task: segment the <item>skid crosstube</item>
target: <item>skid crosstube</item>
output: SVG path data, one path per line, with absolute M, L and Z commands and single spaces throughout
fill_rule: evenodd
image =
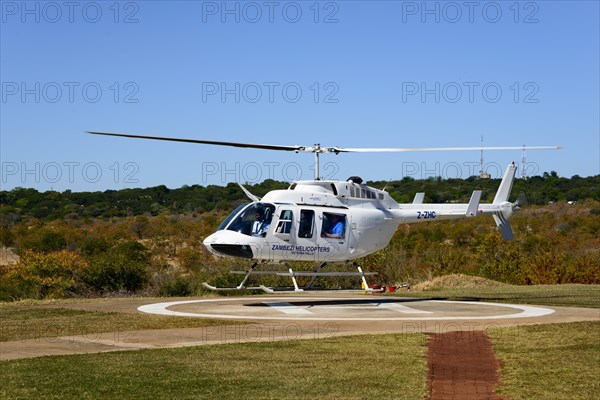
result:
M 322 268 L 327 264 L 323 263 L 314 271 L 295 271 L 287 265 L 289 271 L 282 271 L 254 270 L 258 263 L 254 263 L 249 270 L 243 271 L 231 271 L 232 274 L 245 275 L 241 283 L 236 287 L 227 287 L 219 288 L 204 282 L 203 286 L 208 289 L 214 291 L 255 290 L 261 290 L 267 293 L 288 293 L 311 292 L 334 292 L 357 293 L 376 293 L 383 292 L 383 289 L 373 289 L 369 287 L 366 280 L 366 276 L 370 276 L 377 275 L 377 272 L 364 272 L 360 266 L 354 264 L 357 269 L 356 272 L 347 271 L 337 272 L 321 272 Z M 360 277 L 362 281 L 362 289 L 324 289 L 312 286 L 317 277 Z M 255 286 L 244 286 L 251 275 L 272 275 L 290 277 L 294 286 L 284 287 L 268 287 L 263 285 Z M 312 277 L 311 281 L 305 286 L 299 286 L 295 277 Z
M 380 293 L 384 291 L 384 288 L 378 289 L 367 288 L 365 289 L 331 289 L 309 288 L 299 287 L 297 290 L 293 287 L 267 287 L 261 284 L 260 288 L 265 292 L 271 294 L 286 294 L 307 292 L 314 293 L 329 293 L 333 292 L 340 293 Z

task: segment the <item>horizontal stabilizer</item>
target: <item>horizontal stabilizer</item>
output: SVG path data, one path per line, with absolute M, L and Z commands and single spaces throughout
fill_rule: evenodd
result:
M 417 194 L 416 192 L 413 202 L 413 204 L 423 204 L 424 200 L 425 193 L 423 192 L 418 192 Z
M 468 217 L 472 217 L 477 215 L 478 210 L 482 192 L 481 190 L 475 190 L 473 192 L 468 205 L 466 215 Z

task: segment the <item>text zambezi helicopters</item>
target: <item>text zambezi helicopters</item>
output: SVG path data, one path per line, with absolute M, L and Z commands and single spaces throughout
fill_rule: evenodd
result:
M 321 153 L 431 151 L 538 149 L 558 149 L 558 146 L 419 148 L 355 148 L 323 147 L 318 144 L 310 147 L 254 144 L 97 132 L 87 132 L 92 134 L 249 148 L 315 153 L 315 179 L 311 181 L 297 181 L 286 190 L 269 191 L 261 200 L 239 185 L 252 202 L 237 207 L 203 243 L 209 251 L 219 256 L 244 258 L 253 261 L 251 268 L 245 271 L 231 271 L 244 275 L 240 285 L 230 288 L 220 288 L 204 283 L 211 290 L 259 289 L 268 292 L 299 292 L 316 289 L 313 285 L 318 276 L 356 276 L 362 279 L 362 291 L 377 291 L 369 287 L 365 277 L 377 273 L 364 271 L 355 263 L 357 272 L 322 272 L 326 264 L 354 261 L 386 247 L 400 224 L 404 224 L 492 215 L 504 240 L 513 240 L 513 234 L 509 219 L 517 205 L 508 201 L 516 171 L 514 162 L 508 166 L 492 203 L 480 204 L 481 190 L 473 191 L 469 203 L 432 204 L 423 202 L 424 193 L 417 193 L 412 203 L 399 205 L 386 191 L 368 186 L 358 177 L 352 177 L 345 181 L 321 180 L 319 176 L 319 157 Z M 276 288 L 261 286 L 246 286 L 247 281 L 252 274 L 271 274 L 290 277 L 294 287 Z M 285 263 L 293 261 L 308 261 L 320 264 L 315 271 L 295 271 Z M 265 271 L 254 269 L 260 264 L 284 263 L 288 271 Z M 296 277 L 312 277 L 308 284 L 300 286 Z

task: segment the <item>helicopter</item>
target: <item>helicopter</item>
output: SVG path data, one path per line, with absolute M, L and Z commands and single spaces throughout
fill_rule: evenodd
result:
M 214 233 L 205 238 L 203 245 L 216 256 L 247 259 L 254 262 L 249 269 L 231 273 L 244 275 L 239 285 L 232 287 L 216 287 L 204 282 L 204 286 L 213 291 L 234 290 L 262 290 L 269 293 L 316 291 L 321 289 L 313 285 L 318 277 L 348 276 L 359 277 L 362 282 L 361 289 L 340 289 L 346 291 L 375 292 L 383 290 L 369 287 L 366 277 L 378 272 L 364 272 L 356 260 L 387 247 L 400 224 L 407 224 L 484 216 L 492 216 L 504 240 L 512 240 L 514 236 L 509 220 L 513 212 L 519 208 L 519 203 L 510 203 L 509 198 L 517 168 L 514 162 L 508 165 L 492 203 L 480 204 L 482 190 L 474 190 L 468 203 L 448 203 L 440 204 L 424 203 L 424 193 L 417 193 L 412 203 L 399 204 L 385 190 L 367 186 L 358 175 L 344 180 L 321 180 L 319 172 L 320 154 L 331 154 L 373 152 L 441 151 L 551 149 L 559 149 L 559 146 L 412 148 L 356 148 L 326 147 L 316 143 L 312 146 L 289 146 L 201 140 L 88 131 L 90 134 L 121 137 L 294 152 L 313 153 L 315 157 L 315 179 L 293 182 L 287 189 L 270 191 L 260 199 L 239 183 L 240 188 L 251 201 L 240 205 L 225 218 Z M 248 279 L 255 274 L 269 274 L 291 278 L 293 286 L 279 287 L 247 286 Z M 322 268 L 335 263 L 352 263 L 356 272 L 325 272 Z M 296 271 L 288 264 L 295 261 L 308 261 L 319 265 L 314 271 Z M 267 264 L 284 265 L 287 270 L 265 271 L 255 267 Z M 311 278 L 307 284 L 299 285 L 299 277 Z

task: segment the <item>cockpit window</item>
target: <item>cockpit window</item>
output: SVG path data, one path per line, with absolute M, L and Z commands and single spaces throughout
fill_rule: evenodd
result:
M 224 219 L 217 229 L 217 231 L 225 229 L 225 228 L 230 222 L 239 212 L 241 209 L 249 205 L 251 203 L 245 203 L 239 206 Z
M 229 225 L 226 225 L 226 230 L 236 231 L 249 236 L 266 236 L 267 231 L 270 226 L 275 208 L 273 205 L 265 203 L 251 203 L 233 219 Z

